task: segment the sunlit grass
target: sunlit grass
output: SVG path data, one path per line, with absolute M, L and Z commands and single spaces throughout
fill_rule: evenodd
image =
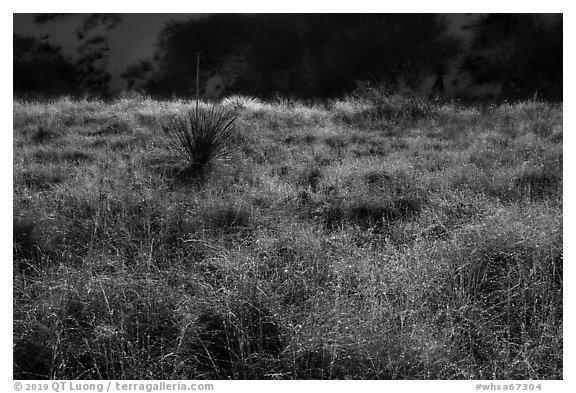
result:
M 195 101 L 156 101 L 147 97 L 124 98 L 110 103 L 92 101 L 14 102 L 14 377 L 18 379 L 228 379 L 347 379 L 559 379 L 563 378 L 562 107 L 541 102 L 478 106 L 436 102 L 413 118 L 406 110 L 406 102 L 389 101 L 395 114 L 378 110 L 379 100 L 345 98 L 315 106 L 286 100 L 271 103 L 236 95 L 218 104 L 234 113 L 236 130 L 229 159 L 211 166 L 200 181 L 182 179 L 181 172 L 190 163 L 180 158 L 161 128 L 168 119 L 194 111 Z M 207 110 L 211 104 L 200 102 L 200 110 Z

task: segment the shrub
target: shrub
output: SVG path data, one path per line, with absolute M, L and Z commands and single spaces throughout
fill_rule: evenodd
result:
M 230 152 L 230 142 L 235 133 L 235 129 L 234 125 L 235 117 L 228 112 L 212 105 L 208 110 L 196 108 L 196 111 L 189 111 L 186 117 L 174 116 L 168 119 L 162 127 L 163 131 L 168 135 L 176 140 L 176 144 L 183 152 L 189 164 L 188 170 L 201 171 L 216 158 L 227 158 Z
M 422 119 L 431 119 L 435 117 L 437 109 L 435 103 L 426 97 L 423 93 L 415 91 L 404 91 L 395 93 L 387 86 L 380 84 L 362 83 L 356 92 L 358 97 L 367 101 L 373 105 L 375 111 L 374 115 L 375 119 L 382 120 L 386 120 L 399 125 L 409 125 Z

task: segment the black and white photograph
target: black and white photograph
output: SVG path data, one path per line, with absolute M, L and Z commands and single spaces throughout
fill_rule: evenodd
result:
M 91 381 L 174 381 L 175 386 L 194 380 L 206 391 L 214 381 L 267 380 L 489 381 L 463 391 L 506 389 L 498 381 L 526 381 L 528 391 L 544 391 L 545 381 L 564 380 L 563 247 L 563 13 L 460 13 L 332 12 L 327 5 L 324 12 L 162 13 L 13 13 L 12 187 L 12 378 L 26 390 L 26 380 L 79 381 L 60 391 L 87 390 Z

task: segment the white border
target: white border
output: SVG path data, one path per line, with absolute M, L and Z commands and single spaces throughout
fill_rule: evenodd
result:
M 475 3 L 460 1 L 379 1 L 359 0 L 340 2 L 293 0 L 282 2 L 244 0 L 240 1 L 194 2 L 171 1 L 151 2 L 124 2 L 105 0 L 94 2 L 32 0 L 4 3 L 0 22 L 3 29 L 8 29 L 13 24 L 12 13 L 53 12 L 101 12 L 146 13 L 189 12 L 199 13 L 218 12 L 271 12 L 278 13 L 299 12 L 367 12 L 371 13 L 424 12 L 457 13 L 512 12 L 564 13 L 564 63 L 565 77 L 564 84 L 565 126 L 567 132 L 564 137 L 565 152 L 570 153 L 575 148 L 574 105 L 574 50 L 569 47 L 574 45 L 574 7 L 567 1 L 551 1 L 509 2 L 490 0 Z M 1 62 L 3 87 L 2 102 L 2 131 L 0 135 L 0 182 L 2 186 L 1 203 L 0 248 L 2 257 L 0 261 L 0 273 L 2 280 L 0 299 L 0 309 L 7 319 L 12 317 L 12 272 L 11 261 L 12 247 L 10 241 L 12 234 L 12 178 L 11 174 L 12 162 L 12 64 L 6 60 Z M 341 381 L 335 382 L 303 381 L 261 382 L 245 381 L 225 382 L 218 383 L 219 391 L 269 391 L 273 389 L 279 393 L 297 390 L 309 391 L 322 389 L 380 391 L 415 391 L 470 392 L 474 390 L 474 381 Z M 573 227 L 576 217 L 575 210 L 570 203 L 565 203 L 564 220 L 565 252 L 565 264 L 564 277 L 567 284 L 564 289 L 564 381 L 542 381 L 544 388 L 541 392 L 576 392 L 576 375 L 574 367 L 574 314 L 572 304 L 575 293 L 570 281 L 574 276 L 575 254 L 574 250 Z M 0 353 L 0 385 L 9 391 L 13 391 L 12 376 L 12 322 L 5 321 L 1 328 Z M 564 154 L 564 201 L 571 201 L 575 198 L 573 177 L 575 166 L 574 155 Z M 11 33 L 4 30 L 2 37 L 5 50 L 11 54 Z

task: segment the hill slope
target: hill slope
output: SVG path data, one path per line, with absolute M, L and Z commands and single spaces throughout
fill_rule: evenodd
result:
M 291 100 L 272 104 L 236 96 L 221 103 L 236 114 L 235 151 L 230 161 L 218 162 L 201 178 L 182 176 L 184 161 L 158 127 L 172 114 L 191 110 L 193 103 L 182 101 L 122 100 L 111 103 L 63 101 L 14 104 L 14 379 L 101 379 L 305 379 L 364 378 L 387 379 L 550 379 L 563 378 L 562 126 L 562 106 L 530 101 L 512 105 L 459 107 L 397 96 L 384 100 L 341 100 L 313 108 Z

